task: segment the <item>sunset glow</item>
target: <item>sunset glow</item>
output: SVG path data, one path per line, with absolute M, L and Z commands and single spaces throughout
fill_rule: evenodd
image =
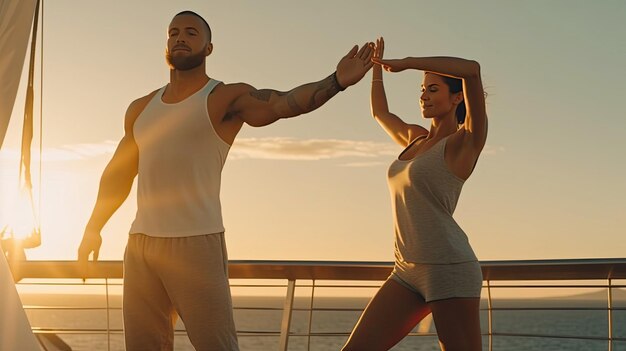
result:
M 386 39 L 386 57 L 441 55 L 465 57 L 479 61 L 488 98 L 489 138 L 475 171 L 465 186 L 455 216 L 481 260 L 553 258 L 620 257 L 626 251 L 624 206 L 626 165 L 623 161 L 625 121 L 620 97 L 626 77 L 622 66 L 626 59 L 623 42 L 626 31 L 623 4 L 563 6 L 564 2 L 485 2 L 481 7 L 470 3 L 404 2 L 398 8 L 379 2 L 279 2 L 280 6 L 253 2 L 215 3 L 191 1 L 187 7 L 205 16 L 213 29 L 214 50 L 207 62 L 207 74 L 226 83 L 246 82 L 256 87 L 283 90 L 327 77 L 350 48 L 382 36 Z M 95 202 L 100 176 L 123 133 L 125 108 L 134 100 L 166 84 L 169 73 L 163 55 L 169 19 L 183 8 L 176 2 L 151 1 L 149 14 L 145 2 L 82 2 L 55 0 L 45 6 L 44 73 L 43 98 L 43 127 L 36 120 L 35 130 L 43 128 L 43 153 L 41 190 L 34 180 L 35 218 L 29 201 L 19 192 L 17 176 L 23 96 L 19 96 L 9 130 L 0 153 L 0 227 L 9 226 L 22 238 L 41 222 L 41 246 L 26 251 L 29 259 L 74 260 L 86 223 Z M 261 128 L 244 127 L 232 147 L 223 173 L 222 200 L 227 245 L 231 259 L 393 260 L 393 230 L 386 174 L 388 165 L 400 152 L 371 117 L 369 103 L 370 73 L 362 82 L 344 91 L 316 112 Z M 421 72 L 384 74 L 390 110 L 408 122 L 428 127 L 429 122 L 421 117 L 417 99 Z M 102 231 L 101 259 L 121 260 L 136 209 L 135 189 Z M 33 175 L 38 178 L 38 144 L 34 146 Z

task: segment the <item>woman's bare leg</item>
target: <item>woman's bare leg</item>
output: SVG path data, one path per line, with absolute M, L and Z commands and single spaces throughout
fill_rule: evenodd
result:
M 388 350 L 403 338 L 426 316 L 431 312 L 422 297 L 389 278 L 382 286 L 363 312 L 342 351 L 356 350 L 361 351 L 375 351 Z
M 442 350 L 447 351 L 482 351 L 482 338 L 481 334 L 479 308 L 480 302 L 480 298 L 453 298 L 451 299 L 441 300 L 428 303 L 429 308 L 432 310 L 433 318 L 437 331 Z

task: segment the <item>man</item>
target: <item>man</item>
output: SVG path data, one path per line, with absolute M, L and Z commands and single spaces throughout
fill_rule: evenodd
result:
M 166 56 L 170 69 L 170 84 L 131 103 L 125 117 L 125 134 L 102 176 L 97 201 L 78 251 L 79 262 L 85 267 L 90 254 L 97 260 L 101 241 L 101 229 L 129 194 L 134 178 L 138 175 L 138 210 L 131 229 L 124 259 L 124 325 L 127 350 L 173 350 L 174 310 L 182 318 L 192 343 L 197 350 L 238 350 L 227 272 L 227 260 L 219 195 L 221 172 L 230 147 L 244 123 L 257 127 L 270 124 L 281 118 L 292 117 L 315 110 L 339 92 L 359 81 L 371 67 L 371 44 L 353 48 L 338 64 L 336 72 L 321 81 L 303 85 L 286 92 L 255 88 L 245 83 L 225 84 L 211 78 L 205 73 L 205 60 L 213 50 L 210 27 L 202 17 L 190 10 L 175 15 L 169 26 Z

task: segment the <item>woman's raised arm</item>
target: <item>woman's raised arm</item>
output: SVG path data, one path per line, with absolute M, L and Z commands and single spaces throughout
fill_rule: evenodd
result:
M 380 65 L 375 65 L 373 68 L 371 92 L 371 111 L 372 115 L 381 126 L 395 142 L 405 147 L 414 139 L 420 135 L 428 133 L 428 131 L 421 126 L 407 123 L 397 116 L 389 111 L 383 80 L 382 69 Z M 373 56 L 373 58 L 382 59 L 384 51 L 384 41 L 382 37 L 377 40 Z

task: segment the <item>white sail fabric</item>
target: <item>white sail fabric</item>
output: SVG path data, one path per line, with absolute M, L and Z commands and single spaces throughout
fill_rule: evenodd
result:
M 0 125 L 0 148 L 2 146 L 15 101 L 22 71 L 32 26 L 36 0 L 0 0 L 0 54 Z M 33 333 L 15 286 L 14 281 L 3 252 L 0 249 L 0 351 L 42 351 Z
M 2 146 L 13 108 L 18 89 L 33 22 L 36 0 L 0 0 L 0 54 L 0 101 L 0 147 Z
M 5 351 L 42 351 L 31 329 L 31 327 L 14 284 L 13 277 L 9 269 L 8 264 L 4 255 L 0 249 L 0 350 Z

